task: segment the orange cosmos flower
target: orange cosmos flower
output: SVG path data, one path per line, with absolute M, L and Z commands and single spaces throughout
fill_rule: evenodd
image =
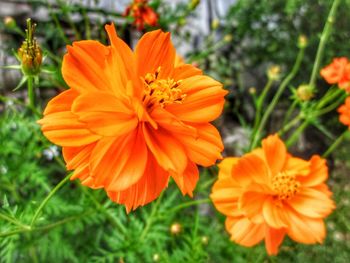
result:
M 350 97 L 347 97 L 344 104 L 342 105 L 338 108 L 338 112 L 340 113 L 339 120 L 342 123 L 350 128 Z
M 227 158 L 221 161 L 218 181 L 213 186 L 211 198 L 215 206 L 219 211 L 227 216 L 226 223 L 226 229 L 230 234 L 232 240 L 244 246 L 251 247 L 264 240 L 268 254 L 273 255 L 277 254 L 280 245 L 286 235 L 298 242 L 308 244 L 321 243 L 325 236 L 325 226 L 323 220 L 336 207 L 330 197 L 331 193 L 324 182 L 328 175 L 326 161 L 317 156 L 313 156 L 309 162 L 289 155 L 284 144 L 276 134 L 263 140 L 261 147 L 239 158 Z
M 349 60 L 345 57 L 341 57 L 339 58 L 334 58 L 332 62 L 332 63 L 325 67 L 321 70 L 321 76 L 330 84 L 338 84 L 338 86 L 342 89 L 347 90 L 345 91 L 350 92 L 350 64 Z
M 170 34 L 158 30 L 145 34 L 140 40 L 134 52 L 117 36 L 113 25 L 105 25 L 111 44 L 106 46 L 92 40 L 74 42 L 72 46 L 67 46 L 68 52 L 63 58 L 62 74 L 70 88 L 52 99 L 48 104 L 40 121 L 44 135 L 52 142 L 63 147 L 63 155 L 69 170 L 75 170 L 72 179 L 79 178 L 83 184 L 92 188 L 104 188 L 113 201 L 125 205 L 128 211 L 153 201 L 167 185 L 169 176 L 173 177 L 183 194 L 191 195 L 198 179 L 198 170 L 196 164 L 207 166 L 213 165 L 220 156 L 223 146 L 219 133 L 214 126 L 209 123 L 220 115 L 223 107 L 226 91 L 222 89 L 222 84 L 209 77 L 203 75 L 200 70 L 188 64 L 179 64 L 175 50 L 170 39 Z
M 156 12 L 149 6 L 148 5 L 148 1 L 146 0 L 134 0 L 127 8 L 124 15 L 127 16 L 131 15 L 130 16 L 134 17 L 134 24 L 138 30 L 142 31 L 144 29 L 145 25 L 152 26 L 157 26 L 158 20 L 158 16 Z

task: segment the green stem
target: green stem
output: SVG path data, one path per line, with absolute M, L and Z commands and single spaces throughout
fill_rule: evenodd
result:
M 168 212 L 170 213 L 174 213 L 182 209 L 192 206 L 205 203 L 209 203 L 212 201 L 208 198 L 204 199 L 201 199 L 188 202 L 181 204 L 175 207 Z
M 138 239 L 142 242 L 145 238 L 155 218 L 156 213 L 160 204 L 160 202 L 163 196 L 163 191 L 162 193 L 157 200 L 153 205 L 151 213 L 147 220 L 146 225 L 140 236 L 140 239 Z
M 256 106 L 257 107 L 256 111 L 255 122 L 254 120 L 253 137 L 259 125 L 261 119 L 261 115 L 262 107 L 264 103 L 266 96 L 272 85 L 273 81 L 270 77 L 268 80 L 268 81 L 263 90 L 257 101 Z
M 17 234 L 28 232 L 42 231 L 46 231 L 58 226 L 62 225 L 69 222 L 80 219 L 80 218 L 88 216 L 94 213 L 96 213 L 96 211 L 88 211 L 76 216 L 72 216 L 58 221 L 47 225 L 36 227 L 31 227 L 28 225 L 23 225 L 24 227 L 1 233 L 0 232 L 0 237 L 5 237 Z
M 282 123 L 282 127 L 284 127 L 287 123 L 289 119 L 293 113 L 294 109 L 295 109 L 297 104 L 298 104 L 298 101 L 296 100 L 294 100 L 292 104 L 289 108 Z
M 293 144 L 294 144 L 296 140 L 297 140 L 299 136 L 304 130 L 307 126 L 308 126 L 309 122 L 308 120 L 305 120 L 294 132 L 292 136 L 287 140 L 286 145 L 288 147 L 289 147 Z
M 35 94 L 33 76 L 28 76 L 27 81 L 28 93 L 29 103 L 29 107 L 31 108 L 35 108 Z
M 350 131 L 348 130 L 345 131 L 333 142 L 322 156 L 324 158 L 328 157 L 329 155 L 330 154 L 335 150 L 344 139 L 348 133 Z
M 334 88 L 336 89 L 332 89 L 331 92 L 328 93 L 328 91 L 326 94 L 319 103 L 318 103 L 316 108 L 319 109 L 323 107 L 325 105 L 330 101 L 332 101 L 336 98 L 341 94 L 345 92 L 344 91 L 338 88 Z
M 276 93 L 264 114 L 261 121 L 259 126 L 253 138 L 250 148 L 250 150 L 254 149 L 256 147 L 262 132 L 270 115 L 274 109 L 286 87 L 295 76 L 299 69 L 304 55 L 304 48 L 300 48 L 294 65 L 291 71 L 284 80 L 283 80 Z
M 0 219 L 6 220 L 7 221 L 22 228 L 27 228 L 30 227 L 20 222 L 14 218 L 12 218 L 4 214 L 0 213 Z
M 320 41 L 316 55 L 316 57 L 313 68 L 309 83 L 310 86 L 315 87 L 316 82 L 316 78 L 318 74 L 325 47 L 331 31 L 333 23 L 334 23 L 336 14 L 337 8 L 340 2 L 340 0 L 334 0 L 330 11 L 325 25 L 321 36 Z
M 56 186 L 42 202 L 36 211 L 31 221 L 30 226 L 33 227 L 42 210 L 48 202 L 61 187 L 68 181 L 71 176 L 71 174 L 68 174 L 61 182 L 56 185 Z
M 301 119 L 302 121 L 302 115 L 300 112 L 296 117 L 285 125 L 283 125 L 282 129 L 281 129 L 276 133 L 281 136 L 286 132 L 297 124 L 298 124 Z

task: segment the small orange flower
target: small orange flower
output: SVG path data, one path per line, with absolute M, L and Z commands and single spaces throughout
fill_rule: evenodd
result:
M 334 58 L 332 62 L 332 63 L 325 67 L 321 70 L 321 76 L 330 84 L 338 84 L 339 88 L 346 90 L 348 92 L 350 92 L 350 64 L 349 60 L 345 57 L 342 57 L 338 58 Z
M 350 97 L 347 97 L 344 104 L 342 105 L 338 108 L 338 112 L 340 113 L 339 120 L 342 123 L 350 128 Z
M 158 22 L 158 16 L 156 12 L 149 6 L 148 5 L 148 0 L 134 0 L 127 8 L 124 15 L 127 16 L 131 15 L 130 16 L 134 17 L 134 24 L 138 30 L 142 31 L 144 29 L 145 25 L 150 26 L 157 26 Z
M 226 91 L 222 89 L 222 84 L 209 77 L 202 75 L 201 71 L 191 65 L 178 63 L 176 52 L 170 40 L 170 34 L 159 30 L 146 33 L 140 40 L 134 52 L 117 36 L 113 25 L 106 25 L 111 45 L 105 46 L 96 41 L 89 40 L 74 42 L 72 46 L 67 46 L 68 52 L 64 57 L 62 67 L 62 74 L 70 88 L 52 99 L 48 104 L 40 121 L 44 135 L 52 142 L 63 147 L 63 155 L 69 170 L 75 170 L 72 179 L 79 178 L 83 184 L 92 188 L 104 188 L 113 201 L 125 205 L 128 211 L 153 201 L 167 185 L 169 177 L 173 178 L 183 193 L 191 195 L 198 179 L 197 164 L 204 166 L 211 166 L 220 158 L 223 147 L 220 135 L 214 126 L 209 123 L 220 115 L 223 107 Z
M 251 247 L 264 240 L 268 254 L 276 256 L 280 245 L 286 235 L 298 242 L 308 244 L 321 243 L 325 237 L 326 231 L 323 219 L 330 214 L 335 207 L 334 202 L 330 199 L 331 193 L 324 182 L 328 176 L 326 161 L 317 156 L 313 156 L 309 162 L 289 155 L 284 144 L 276 134 L 263 140 L 261 147 L 239 158 L 226 158 L 220 163 L 219 177 L 212 190 L 211 199 L 218 210 L 227 216 L 226 223 L 226 229 L 230 234 L 232 240 L 244 246 Z

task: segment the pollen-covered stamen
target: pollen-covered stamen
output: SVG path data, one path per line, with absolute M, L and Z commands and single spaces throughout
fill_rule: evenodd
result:
M 295 175 L 293 174 L 288 174 L 288 172 L 280 172 L 272 178 L 272 187 L 276 194 L 276 197 L 280 200 L 290 200 L 298 191 L 300 186 L 300 182 L 296 180 Z
M 147 73 L 143 80 L 144 84 L 144 95 L 143 99 L 144 103 L 147 107 L 151 107 L 156 104 L 158 104 L 162 107 L 170 104 L 177 103 L 182 103 L 186 96 L 179 87 L 181 80 L 177 81 L 173 79 L 169 78 L 165 79 L 159 79 L 159 75 L 161 68 L 159 67 L 155 73 Z

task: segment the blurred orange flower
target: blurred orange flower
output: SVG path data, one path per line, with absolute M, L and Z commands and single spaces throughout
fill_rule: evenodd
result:
M 268 254 L 276 255 L 283 240 L 286 235 L 298 242 L 308 244 L 321 243 L 325 237 L 326 231 L 323 219 L 330 214 L 335 207 L 334 203 L 331 199 L 331 193 L 324 182 L 328 176 L 326 161 L 317 156 L 313 156 L 309 162 L 292 156 L 288 153 L 284 144 L 277 135 L 272 135 L 263 140 L 261 147 L 239 158 L 226 158 L 220 163 L 219 177 L 212 190 L 211 198 L 216 208 L 227 217 L 226 222 L 226 229 L 230 234 L 232 240 L 244 246 L 251 247 L 264 240 Z
M 349 60 L 345 57 L 341 57 L 339 58 L 334 58 L 331 64 L 330 64 L 322 69 L 320 75 L 330 84 L 338 84 L 339 88 L 346 90 L 348 92 L 350 92 L 350 64 Z
M 183 194 L 191 195 L 198 179 L 197 164 L 204 166 L 211 166 L 220 158 L 223 147 L 220 135 L 214 126 L 209 123 L 217 118 L 221 113 L 227 91 L 222 89 L 222 84 L 209 77 L 202 75 L 201 71 L 191 65 L 178 62 L 176 52 L 170 40 L 170 34 L 159 30 L 146 33 L 140 40 L 134 52 L 118 37 L 113 25 L 106 25 L 111 45 L 105 46 L 96 41 L 89 40 L 74 42 L 72 46 L 67 46 L 68 52 L 63 58 L 62 74 L 70 88 L 51 100 L 44 111 L 44 117 L 38 121 L 45 136 L 52 142 L 63 147 L 63 155 L 69 170 L 75 170 L 72 179 L 79 178 L 83 184 L 92 188 L 104 188 L 113 201 L 125 205 L 128 211 L 153 201 L 167 185 L 169 176 L 173 177 Z
M 338 109 L 339 115 L 340 113 L 339 120 L 339 121 L 350 128 L 350 97 L 347 97 L 344 104 L 339 107 Z
M 144 29 L 145 25 L 150 26 L 157 26 L 158 22 L 158 16 L 156 12 L 148 5 L 148 0 L 134 0 L 127 8 L 124 15 L 127 16 L 132 16 L 134 19 L 134 23 L 133 23 L 137 29 L 141 31 Z

